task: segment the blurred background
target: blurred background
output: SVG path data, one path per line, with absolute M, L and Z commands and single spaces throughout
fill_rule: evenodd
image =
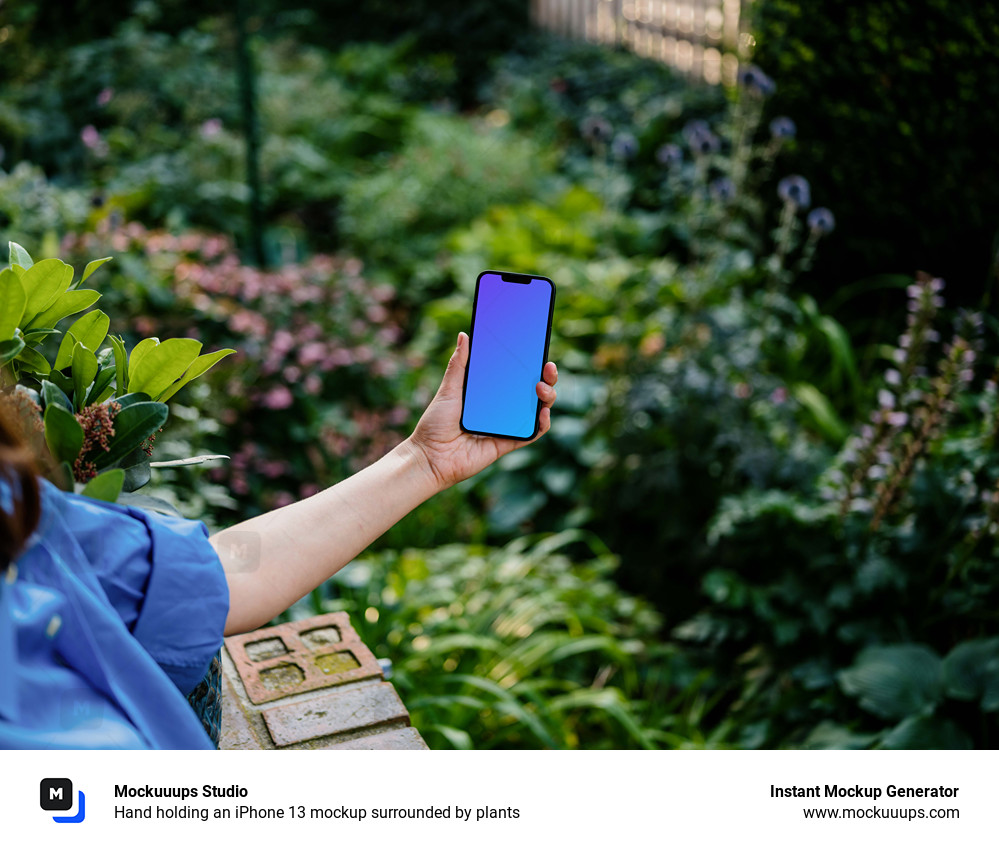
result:
M 76 265 L 113 255 L 91 283 L 129 346 L 142 337 L 190 337 L 238 352 L 175 397 L 153 460 L 220 452 L 228 462 L 154 471 L 150 489 L 215 528 L 307 496 L 370 463 L 406 436 L 436 389 L 458 330 L 468 330 L 475 275 L 487 267 L 541 273 L 559 286 L 550 353 L 560 366 L 559 398 L 550 435 L 421 507 L 286 617 L 345 609 L 374 653 L 393 660 L 395 682 L 428 744 L 453 748 L 760 747 L 999 747 L 999 479 L 995 303 L 999 217 L 999 7 L 965 0 L 884 0 L 838 5 L 775 0 L 436 0 L 429 2 L 98 0 L 0 2 L 0 238 Z

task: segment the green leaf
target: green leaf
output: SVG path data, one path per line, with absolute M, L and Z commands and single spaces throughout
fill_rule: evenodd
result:
M 100 310 L 94 310 L 81 317 L 70 326 L 66 332 L 67 336 L 72 335 L 76 342 L 83 345 L 91 352 L 97 352 L 106 337 L 110 322 L 109 317 Z M 54 368 L 60 370 L 69 365 L 71 356 L 75 351 L 75 347 L 71 348 L 61 345 Z
M 96 376 L 98 371 L 97 359 L 94 353 L 78 342 L 73 351 L 72 364 L 72 375 L 74 387 L 74 401 L 78 411 L 83 409 L 88 389 Z
M 47 360 L 40 354 L 32 348 L 26 347 L 17 355 L 16 360 L 24 365 L 21 367 L 26 371 L 39 376 L 48 376 L 51 371 L 51 367 Z
M 150 401 L 134 403 L 122 409 L 114 419 L 115 434 L 110 443 L 110 451 L 95 450 L 92 456 L 88 455 L 99 469 L 107 468 L 117 464 L 164 424 L 168 415 L 168 405 Z
M 955 699 L 968 701 L 981 699 L 994 678 L 999 682 L 999 638 L 991 638 L 966 641 L 959 644 L 945 657 L 943 664 L 943 672 L 946 694 Z
M 792 386 L 792 395 L 799 404 L 808 412 L 816 428 L 827 438 L 836 443 L 842 443 L 850 431 L 838 416 L 828 398 L 813 385 L 808 383 L 800 383 Z
M 138 365 L 148 352 L 154 349 L 160 343 L 159 339 L 155 337 L 151 337 L 142 340 L 135 345 L 129 357 L 129 367 L 130 371 L 137 367 Z
M 0 272 L 0 339 L 8 339 L 14 336 L 15 329 L 19 327 L 27 301 L 27 297 L 23 286 L 17 275 L 9 269 L 5 269 Z
M 94 499 L 112 503 L 116 502 L 121 492 L 125 476 L 124 470 L 118 469 L 112 469 L 101 473 L 88 482 L 82 491 L 82 495 Z
M 881 748 L 894 750 L 941 749 L 971 749 L 973 745 L 968 735 L 951 720 L 934 717 L 907 717 L 881 740 Z
M 100 395 L 109 387 L 114 375 L 115 371 L 113 366 L 109 366 L 99 370 L 93 385 L 88 394 L 85 405 L 93 404 Z
M 73 333 L 67 331 L 64 335 L 59 346 L 56 357 L 56 363 L 61 364 L 56 371 L 60 371 L 71 362 L 73 351 L 78 341 Z
M 149 349 L 141 358 L 137 364 L 130 362 L 129 379 L 129 390 L 146 392 L 151 398 L 156 399 L 187 371 L 198 356 L 203 343 L 193 339 L 181 338 L 168 339 Z
M 6 364 L 20 354 L 25 347 L 25 343 L 22 339 L 15 337 L 16 338 L 6 339 L 0 342 L 0 365 Z
M 49 449 L 56 461 L 72 464 L 76 459 L 83 445 L 84 435 L 83 429 L 72 413 L 57 405 L 51 405 L 46 409 L 44 417 L 45 439 Z
M 33 264 L 33 260 L 25 249 L 17 243 L 11 241 L 9 244 L 9 262 L 11 266 L 17 264 L 21 266 L 25 269 L 29 269 Z
M 116 375 L 116 388 L 118 393 L 123 395 L 127 392 L 128 386 L 128 357 L 122 339 L 113 335 L 109 337 L 113 351 L 115 363 Z
M 46 377 L 68 397 L 72 396 L 74 392 L 73 382 L 71 377 L 57 371 L 53 371 Z
M 54 328 L 37 328 L 23 333 L 23 337 L 25 344 L 34 347 L 41 343 L 44 339 L 53 334 L 58 333 L 58 330 Z
M 218 351 L 198 356 L 191 365 L 182 378 L 169 387 L 158 396 L 158 400 L 165 401 L 169 399 L 190 382 L 204 374 L 218 362 L 231 354 L 235 353 L 235 349 L 223 349 Z
M 47 380 L 41 380 L 41 394 L 46 408 L 53 405 L 61 407 L 68 412 L 73 413 L 73 406 L 71 401 L 67 395 L 57 386 L 53 383 Z
M 128 492 L 134 492 L 149 483 L 151 476 L 151 470 L 150 463 L 146 457 L 142 462 L 130 465 L 124 468 L 125 476 L 123 489 Z M 129 459 L 125 459 L 122 463 L 127 463 Z
M 104 264 L 112 259 L 112 257 L 107 257 L 90 261 L 85 268 L 84 272 L 79 282 L 81 284 L 87 280 L 94 272 Z
M 73 268 L 59 259 L 47 259 L 39 262 L 27 269 L 21 279 L 27 298 L 22 320 L 26 326 L 36 315 L 45 311 L 66 291 L 72 281 Z
M 934 651 L 922 646 L 900 644 L 867 649 L 861 652 L 852 667 L 841 672 L 838 677 L 840 685 L 845 693 L 858 699 L 860 707 L 882 718 L 901 719 L 930 709 L 940 697 L 942 689 L 942 663 Z
M 53 326 L 66 317 L 81 311 L 91 306 L 102 297 L 96 290 L 84 289 L 70 291 L 63 294 L 48 308 L 34 317 L 28 324 L 28 328 L 47 326 Z
M 122 409 L 137 403 L 150 401 L 150 398 L 146 393 L 130 393 L 117 397 L 115 401 Z

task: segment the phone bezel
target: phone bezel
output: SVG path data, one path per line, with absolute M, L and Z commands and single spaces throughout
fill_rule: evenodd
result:
M 473 298 L 472 315 L 469 330 L 469 351 L 464 374 L 462 393 L 462 409 L 459 425 L 464 432 L 477 435 L 495 437 L 522 442 L 533 440 L 538 434 L 540 427 L 539 419 L 542 406 L 541 400 L 537 399 L 534 430 L 529 436 L 524 436 L 478 431 L 466 428 L 464 424 L 465 398 L 473 350 L 473 332 L 477 307 L 480 282 L 485 275 L 499 275 L 501 280 L 516 284 L 528 285 L 535 280 L 547 281 L 551 288 L 544 351 L 540 366 L 538 381 L 542 380 L 544 366 L 548 359 L 556 290 L 555 282 L 543 275 L 494 270 L 484 270 L 477 277 Z M 526 281 L 509 278 L 526 278 Z

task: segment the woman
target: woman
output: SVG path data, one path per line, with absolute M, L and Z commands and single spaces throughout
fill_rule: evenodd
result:
M 184 697 L 201 681 L 224 636 L 260 627 L 330 577 L 402 517 L 432 495 L 476 473 L 524 442 L 466 434 L 459 428 L 469 337 L 461 332 L 438 391 L 410 437 L 371 466 L 315 496 L 236 525 L 209 538 L 203 524 L 97 502 L 60 491 L 40 479 L 9 425 L 0 426 L 0 587 L 0 748 L 74 747 L 197 748 L 213 746 Z M 557 378 L 556 364 L 547 362 L 536 390 L 542 405 L 538 438 L 548 431 Z

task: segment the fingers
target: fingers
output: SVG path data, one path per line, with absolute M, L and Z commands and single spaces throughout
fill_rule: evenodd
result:
M 557 383 L 558 377 L 558 372 L 556 364 L 550 361 L 544 365 L 542 376 L 542 380 L 548 385 L 553 386 Z
M 545 382 L 539 381 L 536 386 L 536 391 L 539 398 L 542 402 L 545 408 L 550 408 L 557 398 L 557 393 L 554 387 Z
M 468 335 L 461 331 L 457 338 L 456 347 L 450 358 L 438 392 L 439 397 L 453 397 L 460 396 L 464 380 L 464 374 L 468 357 Z

